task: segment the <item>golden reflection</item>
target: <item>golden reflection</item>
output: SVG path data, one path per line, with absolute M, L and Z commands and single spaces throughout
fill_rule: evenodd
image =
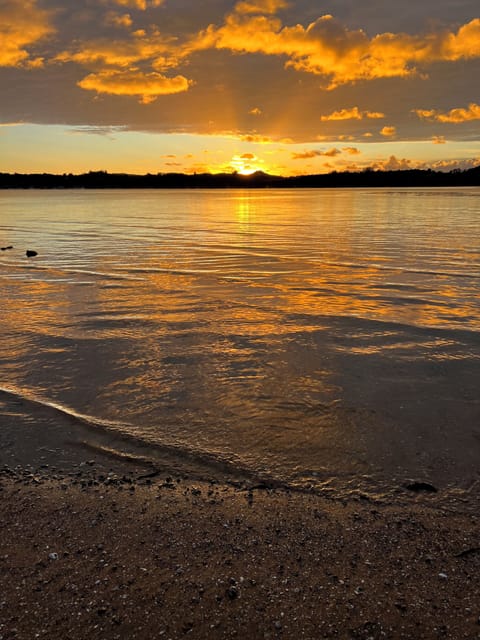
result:
M 252 204 L 251 197 L 247 194 L 239 194 L 239 197 L 235 201 L 235 214 L 238 225 L 238 229 L 243 233 L 248 233 L 250 232 L 255 221 L 255 208 Z

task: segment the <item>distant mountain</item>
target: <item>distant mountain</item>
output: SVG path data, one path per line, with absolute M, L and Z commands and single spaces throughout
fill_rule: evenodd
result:
M 209 174 L 158 173 L 141 175 L 109 173 L 105 171 L 91 171 L 80 175 L 66 174 L 59 175 L 43 173 L 39 174 L 0 173 L 0 189 L 69 189 L 73 188 L 94 189 L 124 189 L 149 188 L 154 189 L 171 188 L 175 189 L 186 188 L 319 188 L 392 187 L 429 187 L 480 186 L 480 166 L 465 170 L 454 170 L 448 173 L 429 170 L 416 169 L 396 171 L 377 171 L 369 168 L 361 172 L 334 172 L 327 174 L 320 174 L 285 177 L 270 175 L 261 171 L 248 175 L 233 173 Z

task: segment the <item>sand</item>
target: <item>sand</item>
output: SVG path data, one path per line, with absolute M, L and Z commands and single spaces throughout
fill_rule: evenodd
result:
M 166 470 L 146 478 L 152 469 L 97 457 L 89 460 L 81 449 L 62 467 L 53 466 L 51 459 L 38 466 L 4 464 L 0 472 L 1 537 L 0 542 L 0 639 L 79 639 L 276 638 L 361 638 L 480 638 L 480 522 L 474 496 L 471 502 L 450 498 L 443 504 L 427 492 L 405 492 L 400 504 L 359 500 L 343 501 L 280 489 L 256 488 L 247 483 L 207 482 L 168 474 Z

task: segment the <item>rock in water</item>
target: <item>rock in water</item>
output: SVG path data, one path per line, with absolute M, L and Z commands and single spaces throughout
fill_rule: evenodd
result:
M 33 257 L 38 255 L 38 253 L 36 251 L 32 250 L 27 250 L 26 252 L 26 256 L 29 257 Z

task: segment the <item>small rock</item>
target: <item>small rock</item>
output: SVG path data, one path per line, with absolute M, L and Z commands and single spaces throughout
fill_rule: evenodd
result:
M 448 575 L 447 574 L 442 572 L 438 574 L 438 577 L 443 580 L 447 580 L 448 579 Z
M 26 252 L 26 256 L 29 257 L 34 257 L 38 255 L 38 253 L 36 251 L 32 250 L 27 250 Z
M 235 585 L 231 585 L 227 590 L 227 596 L 232 600 L 236 599 L 239 595 L 239 591 L 237 587 Z
M 405 484 L 405 488 L 410 491 L 417 492 L 437 492 L 438 490 L 436 487 L 429 483 L 425 482 L 413 482 L 406 485 Z
M 53 552 L 48 555 L 48 557 L 49 559 L 55 561 L 59 559 L 59 557 L 58 553 L 54 552 Z

